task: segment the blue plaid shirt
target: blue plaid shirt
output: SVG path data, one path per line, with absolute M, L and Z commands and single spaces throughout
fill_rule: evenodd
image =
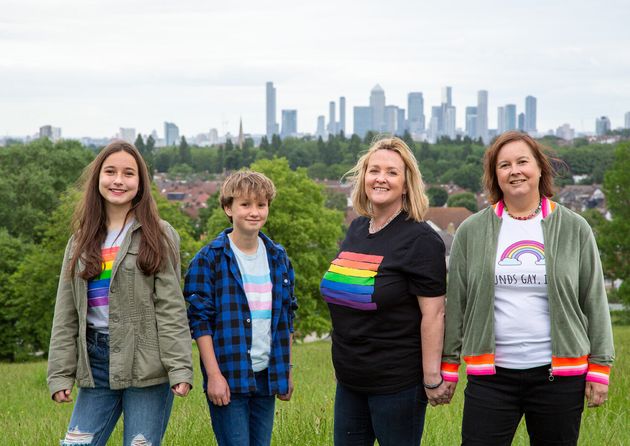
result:
M 231 249 L 228 234 L 232 231 L 230 227 L 198 252 L 191 262 L 185 278 L 184 295 L 189 305 L 188 310 L 189 323 L 193 340 L 208 334 L 212 337 L 214 350 L 220 369 L 226 379 L 232 393 L 248 393 L 257 390 L 250 355 L 252 343 L 252 319 L 236 257 Z M 258 233 L 266 246 L 272 285 L 271 349 L 268 370 L 270 394 L 286 394 L 288 390 L 290 351 L 290 335 L 293 331 L 293 321 L 297 303 L 294 293 L 294 272 L 284 248 L 263 234 Z M 204 380 L 203 390 L 207 389 L 207 375 L 202 361 L 201 368 Z

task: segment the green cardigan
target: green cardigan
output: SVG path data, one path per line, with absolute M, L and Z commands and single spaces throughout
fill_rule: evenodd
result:
M 542 225 L 545 249 L 545 263 L 551 325 L 552 371 L 553 375 L 579 375 L 587 373 L 587 380 L 607 384 L 614 353 L 611 323 L 600 258 L 593 233 L 585 219 L 570 210 L 543 197 L 543 216 Z M 495 374 L 494 357 L 495 350 L 494 327 L 494 282 L 496 251 L 503 213 L 503 202 L 483 210 L 464 221 L 458 230 L 451 249 L 448 277 L 445 336 L 442 371 L 445 380 L 456 381 L 460 355 L 464 357 L 468 375 Z

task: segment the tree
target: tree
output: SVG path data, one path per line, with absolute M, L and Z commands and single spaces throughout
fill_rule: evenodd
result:
M 630 306 L 630 174 L 630 141 L 619 144 L 615 152 L 615 159 L 611 169 L 605 174 L 604 185 L 604 191 L 608 208 L 612 216 L 612 220 L 603 222 L 596 226 L 596 230 L 599 247 L 602 257 L 602 261 L 605 274 L 612 279 L 619 279 L 624 280 L 618 291 L 619 296 L 626 306 Z
M 476 198 L 474 194 L 469 192 L 464 192 L 462 193 L 454 194 L 449 197 L 447 201 L 447 207 L 464 207 L 468 209 L 472 212 L 477 212 L 478 208 L 477 202 Z
M 448 192 L 444 189 L 440 187 L 432 187 L 427 190 L 427 195 L 429 199 L 430 206 L 437 207 L 442 207 L 447 202 L 448 198 Z
M 134 143 L 134 145 L 142 155 L 143 152 L 145 152 L 146 148 L 142 135 L 139 133 Z
M 179 163 L 184 164 L 188 164 L 186 165 L 192 166 L 192 159 L 191 150 L 184 136 L 182 136 L 179 147 Z
M 261 160 L 251 165 L 251 169 L 263 173 L 272 179 L 277 189 L 277 196 L 270 208 L 269 218 L 263 230 L 266 234 L 286 248 L 296 273 L 296 292 L 299 306 L 296 322 L 296 337 L 302 337 L 312 332 L 325 333 L 330 329 L 328 310 L 319 292 L 319 285 L 322 277 L 337 250 L 338 242 L 342 234 L 343 213 L 325 207 L 325 197 L 322 186 L 309 179 L 305 169 L 300 168 L 293 172 L 285 158 L 270 160 Z M 213 238 L 230 224 L 221 208 L 216 208 L 208 222 L 208 238 Z

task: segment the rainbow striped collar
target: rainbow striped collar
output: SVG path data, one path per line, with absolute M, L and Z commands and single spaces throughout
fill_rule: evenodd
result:
M 541 207 L 542 215 L 543 219 L 552 213 L 556 209 L 557 203 L 543 196 L 541 202 Z M 497 217 L 502 218 L 504 213 L 505 205 L 503 201 L 504 200 L 500 200 L 492 206 Z

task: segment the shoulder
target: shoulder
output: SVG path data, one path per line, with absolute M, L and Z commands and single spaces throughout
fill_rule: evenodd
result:
M 179 241 L 180 237 L 178 233 L 172 225 L 168 222 L 164 220 L 160 220 L 160 226 L 165 235 L 171 239 L 173 241 Z
M 369 224 L 370 219 L 364 216 L 359 216 L 352 220 L 348 228 L 348 232 L 353 232 L 357 231 L 361 228 L 367 227 Z
M 288 258 L 288 255 L 283 245 L 273 240 L 265 234 L 263 232 L 259 232 L 259 236 L 262 240 L 267 250 L 272 250 L 274 256 L 280 257 L 281 259 Z
M 457 235 L 461 234 L 465 234 L 471 231 L 476 231 L 488 224 L 490 220 L 497 218 L 494 208 L 492 206 L 488 206 L 465 219 L 460 225 L 456 233 Z

